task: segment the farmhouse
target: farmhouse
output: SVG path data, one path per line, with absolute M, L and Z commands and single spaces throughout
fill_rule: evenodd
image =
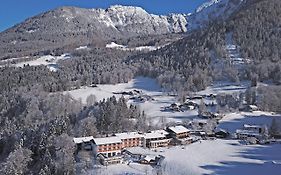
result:
M 259 125 L 249 125 L 245 124 L 243 125 L 244 129 L 258 132 L 258 133 L 262 133 L 264 131 L 264 127 Z
M 223 129 L 217 128 L 215 130 L 215 136 L 218 138 L 225 138 L 229 136 L 230 134 L 230 133 Z
M 188 137 L 190 133 L 190 130 L 186 128 L 183 126 L 179 125 L 179 126 L 168 127 L 167 130 L 170 134 L 170 135 L 172 138 L 181 139 Z
M 253 137 L 259 139 L 261 138 L 263 133 L 264 133 L 264 127 L 259 125 L 249 125 L 245 124 L 243 127 L 243 129 L 240 129 L 236 130 L 236 132 L 237 138 L 242 139 L 247 139 L 251 137 Z
M 152 148 L 163 147 L 168 146 L 171 140 L 172 139 L 170 139 L 166 137 L 170 134 L 164 130 L 156 130 L 144 134 L 143 141 L 143 146 L 145 147 Z

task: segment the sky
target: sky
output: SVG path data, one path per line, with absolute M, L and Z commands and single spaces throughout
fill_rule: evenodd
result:
M 126 5 L 139 6 L 145 9 L 147 12 L 155 14 L 163 15 L 171 13 L 188 13 L 192 12 L 200 5 L 207 0 L 1 0 L 0 7 L 0 32 L 14 25 L 23 21 L 28 18 L 49 10 L 55 9 L 55 8 L 63 6 L 73 6 L 85 8 L 108 8 L 109 6 L 118 4 L 121 5 Z

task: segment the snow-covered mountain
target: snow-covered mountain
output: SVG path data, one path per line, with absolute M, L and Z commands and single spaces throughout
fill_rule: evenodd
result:
M 188 29 L 191 30 L 197 29 L 203 27 L 209 23 L 215 20 L 224 20 L 231 16 L 234 12 L 235 13 L 246 0 L 211 0 L 204 3 L 196 9 L 194 13 L 189 16 L 188 21 Z
M 114 5 L 106 9 L 87 9 L 75 7 L 64 7 L 53 10 L 29 19 L 19 25 L 15 26 L 12 30 L 17 31 L 19 30 L 27 35 L 37 33 L 48 33 L 48 34 L 65 32 L 78 33 L 82 33 L 89 32 L 96 33 L 103 36 L 105 38 L 111 38 L 113 37 L 118 38 L 136 36 L 144 35 L 173 33 L 184 32 L 186 31 L 186 26 L 187 22 L 185 15 L 177 14 L 173 14 L 166 16 L 156 15 L 150 14 L 140 7 Z
M 28 19 L 21 23 L 1 33 L 0 34 L 0 49 L 1 57 L 5 57 L 18 56 L 19 50 L 24 57 L 26 54 L 41 53 L 43 49 L 48 52 L 58 48 L 73 46 L 78 46 L 90 44 L 101 45 L 105 45 L 100 43 L 106 42 L 118 39 L 130 38 L 134 37 L 156 35 L 186 32 L 187 30 L 187 23 L 186 16 L 182 14 L 171 14 L 167 16 L 150 14 L 140 7 L 114 5 L 106 9 L 88 9 L 73 7 L 63 7 L 53 10 L 44 13 Z
M 32 54 L 49 54 L 56 50 L 63 48 L 75 48 L 79 46 L 88 44 L 105 46 L 105 43 L 109 43 L 114 40 L 123 39 L 127 39 L 135 37 L 156 35 L 176 33 L 182 33 L 203 27 L 211 21 L 219 19 L 225 19 L 238 9 L 244 0 L 212 0 L 205 3 L 201 6 L 192 14 L 171 14 L 166 16 L 150 14 L 140 7 L 124 6 L 118 5 L 112 6 L 106 9 L 88 9 L 73 7 L 63 7 L 53 10 L 44 13 L 28 19 L 21 23 L 1 33 L 0 34 L 0 58 L 8 58 L 17 56 L 24 56 Z

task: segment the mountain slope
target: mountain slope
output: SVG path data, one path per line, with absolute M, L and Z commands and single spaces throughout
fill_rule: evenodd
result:
M 193 30 L 204 27 L 213 21 L 218 20 L 226 20 L 233 14 L 239 10 L 241 6 L 247 0 L 210 0 L 200 6 L 196 9 L 195 13 L 189 16 L 188 24 L 188 28 L 189 30 Z
M 148 13 L 140 7 L 122 6 L 116 5 L 104 10 L 105 9 L 87 9 L 72 7 L 64 7 L 56 9 L 28 19 L 22 23 L 11 28 L 5 31 L 0 34 L 0 49 L 1 57 L 21 56 L 41 52 L 49 52 L 58 48 L 69 47 L 73 45 L 77 46 L 84 44 L 104 45 L 103 41 L 141 36 L 155 35 L 184 32 L 187 30 L 186 27 L 187 22 L 184 15 L 176 14 L 172 14 L 168 16 L 163 16 L 153 15 Z

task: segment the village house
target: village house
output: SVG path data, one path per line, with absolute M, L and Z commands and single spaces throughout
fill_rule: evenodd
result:
M 167 128 L 167 132 L 169 132 L 171 137 L 174 138 L 178 139 L 182 139 L 188 137 L 190 133 L 190 132 L 191 131 L 183 126 L 179 125 L 177 126 L 169 127 Z
M 266 129 L 262 126 L 258 125 L 250 125 L 244 124 L 243 129 L 240 129 L 236 130 L 236 134 L 238 139 L 242 139 L 245 140 L 252 137 L 259 139 L 261 138 L 265 130 Z
M 163 147 L 168 146 L 171 140 L 171 139 L 167 137 L 170 134 L 164 130 L 156 130 L 144 134 L 143 141 L 143 146 L 148 148 L 152 148 Z
M 218 138 L 227 138 L 230 134 L 230 133 L 223 129 L 217 128 L 215 130 L 215 136 Z
M 157 164 L 160 160 L 164 158 L 163 156 L 159 155 L 155 156 L 157 155 L 147 155 L 141 159 L 140 162 L 142 164 L 144 164 L 157 165 Z
M 168 127 L 167 130 L 167 132 L 171 133 L 169 134 L 173 139 L 173 144 L 177 145 L 178 144 L 188 144 L 192 143 L 193 140 L 190 136 L 189 138 L 190 132 L 190 130 L 181 125 L 177 125 L 179 126 Z
M 138 133 L 139 132 L 129 132 L 125 133 L 119 133 L 114 135 L 121 139 L 122 143 L 122 148 L 137 147 L 142 146 L 142 141 L 143 135 Z

